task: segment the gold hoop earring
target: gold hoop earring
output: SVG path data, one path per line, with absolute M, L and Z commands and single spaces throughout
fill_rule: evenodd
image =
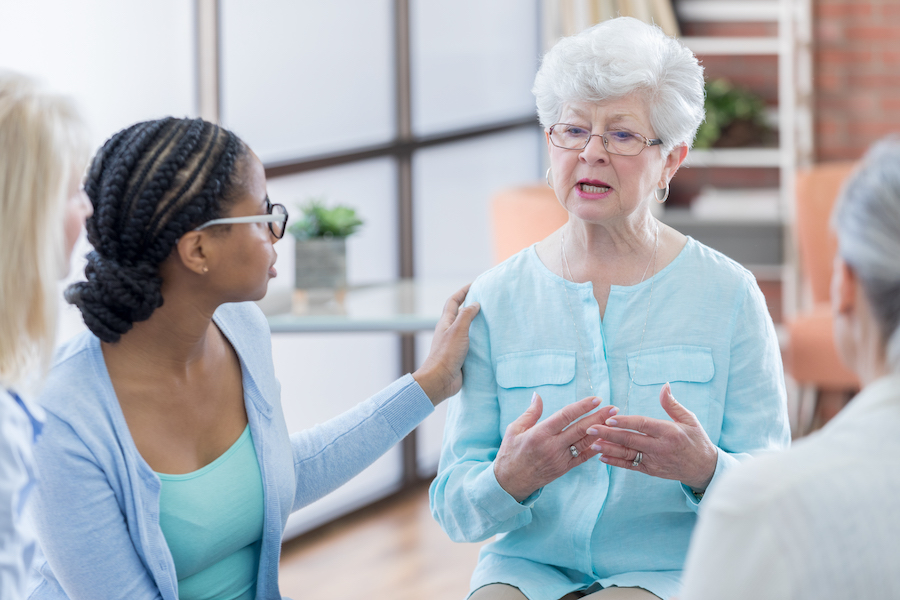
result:
M 669 186 L 667 185 L 663 188 L 659 188 L 659 187 L 655 189 L 655 198 L 658 203 L 661 204 L 665 203 L 668 197 L 669 193 Z
M 552 167 L 551 167 L 547 170 L 545 178 L 548 186 L 552 188 L 553 188 L 552 177 Z

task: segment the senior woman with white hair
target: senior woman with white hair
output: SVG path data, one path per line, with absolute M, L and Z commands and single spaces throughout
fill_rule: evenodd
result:
M 472 542 L 498 536 L 483 548 L 471 581 L 472 599 L 665 598 L 676 592 L 700 500 L 709 483 L 754 451 L 785 448 L 789 440 L 782 366 L 773 325 L 753 275 L 730 259 L 659 222 L 650 212 L 649 202 L 666 200 L 669 182 L 685 158 L 703 116 L 703 70 L 690 51 L 655 27 L 630 18 L 617 18 L 560 41 L 544 58 L 533 88 L 550 155 L 548 182 L 569 214 L 568 222 L 550 236 L 480 276 L 472 286 L 466 302 L 480 302 L 481 311 L 472 324 L 462 394 L 449 407 L 439 472 L 430 489 L 433 514 L 453 540 Z
M 900 573 L 894 564 L 900 547 L 900 512 L 895 508 L 900 491 L 900 256 L 900 137 L 892 137 L 875 145 L 845 186 L 831 220 L 839 245 L 832 278 L 831 297 L 835 341 L 842 361 L 858 375 L 864 389 L 831 421 L 818 432 L 800 441 L 790 452 L 766 457 L 718 482 L 702 511 L 687 562 L 682 599 L 842 599 L 849 598 L 884 599 L 900 597 Z

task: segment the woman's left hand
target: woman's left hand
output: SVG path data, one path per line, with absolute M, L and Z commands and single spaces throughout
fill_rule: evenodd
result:
M 435 406 L 461 389 L 463 375 L 462 366 L 468 350 L 469 340 L 468 332 L 471 324 L 480 309 L 480 305 L 476 302 L 467 307 L 462 307 L 470 286 L 466 285 L 447 300 L 440 318 L 436 327 L 429 354 L 420 368 L 411 374 Z
M 600 438 L 592 448 L 599 446 L 602 461 L 613 466 L 641 472 L 657 477 L 679 481 L 698 492 L 706 490 L 714 474 L 717 462 L 716 448 L 693 413 L 675 400 L 668 382 L 660 392 L 660 404 L 673 421 L 668 421 L 637 415 L 617 415 L 606 420 L 606 425 L 594 426 Z M 642 458 L 637 466 L 633 465 L 639 452 Z

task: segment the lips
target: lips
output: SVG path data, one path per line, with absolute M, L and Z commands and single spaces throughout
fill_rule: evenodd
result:
M 577 184 L 580 190 L 588 194 L 602 194 L 610 191 L 613 188 L 605 182 L 598 180 L 592 180 L 582 179 Z

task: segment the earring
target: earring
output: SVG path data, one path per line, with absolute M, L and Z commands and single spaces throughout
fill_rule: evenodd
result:
M 208 273 L 209 270 L 207 266 L 205 264 L 202 269 L 202 273 Z
M 549 187 L 553 188 L 552 177 L 552 167 L 551 167 L 547 169 L 546 176 L 545 176 L 547 184 Z
M 663 188 L 659 188 L 655 189 L 655 193 L 656 201 L 661 204 L 665 203 L 668 197 L 669 193 L 669 186 L 667 185 Z

